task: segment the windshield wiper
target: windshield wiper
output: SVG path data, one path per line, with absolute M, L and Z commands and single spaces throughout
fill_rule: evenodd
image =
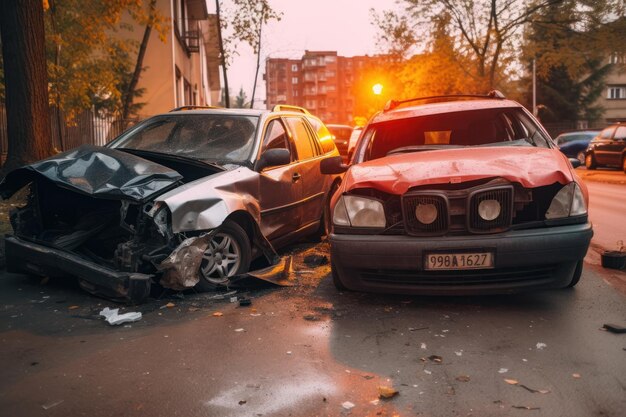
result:
M 130 148 L 123 148 L 113 148 L 115 149 L 133 154 L 137 154 L 138 156 L 145 155 L 151 155 L 167 159 L 183 161 L 194 164 L 198 166 L 208 166 L 222 171 L 226 169 L 219 164 L 214 162 L 211 162 L 194 158 L 170 153 L 166 153 L 155 151 L 149 151 L 140 149 Z
M 443 149 L 458 148 L 462 147 L 458 145 L 414 145 L 412 146 L 408 146 L 396 148 L 390 151 L 385 155 L 390 155 L 400 153 L 420 152 L 424 151 L 441 150 Z

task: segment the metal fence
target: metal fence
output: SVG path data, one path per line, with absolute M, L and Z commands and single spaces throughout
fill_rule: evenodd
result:
M 65 151 L 79 146 L 85 144 L 90 144 L 102 146 L 109 142 L 120 134 L 127 128 L 138 122 L 138 119 L 132 119 L 122 120 L 113 116 L 103 116 L 92 110 L 86 110 L 69 120 L 64 113 L 55 107 L 50 107 L 50 117 L 52 140 L 53 147 L 60 151 Z M 8 148 L 8 142 L 6 109 L 4 105 L 0 103 L 0 163 L 4 162 Z

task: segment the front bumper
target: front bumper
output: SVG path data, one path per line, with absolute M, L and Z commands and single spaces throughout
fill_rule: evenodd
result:
M 152 275 L 137 273 L 117 271 L 88 260 L 69 252 L 35 243 L 13 236 L 6 236 L 5 243 L 6 266 L 8 272 L 23 273 L 51 276 L 63 276 L 70 275 L 78 278 L 82 288 L 93 294 L 121 301 L 139 303 L 146 299 L 150 291 Z
M 479 235 L 423 238 L 403 235 L 363 235 L 331 234 L 330 238 L 333 272 L 346 288 L 359 291 L 435 295 L 457 295 L 508 293 L 550 288 L 565 288 L 571 281 L 577 263 L 585 257 L 593 233 L 591 223 L 506 232 L 492 235 Z M 424 270 L 425 255 L 431 252 L 455 253 L 468 251 L 481 252 L 488 251 L 494 253 L 494 269 L 443 271 Z

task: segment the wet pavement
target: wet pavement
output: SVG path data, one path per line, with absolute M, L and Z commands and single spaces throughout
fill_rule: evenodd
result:
M 143 305 L 130 308 L 86 295 L 70 282 L 49 281 L 9 274 L 0 275 L 0 411 L 6 416 L 347 416 L 622 416 L 626 408 L 626 337 L 599 329 L 607 322 L 626 325 L 626 297 L 604 280 L 607 273 L 590 258 L 580 283 L 574 290 L 559 290 L 515 296 L 473 297 L 430 297 L 386 296 L 336 291 L 331 282 L 328 264 L 305 263 L 303 259 L 321 260 L 327 253 L 327 246 L 299 245 L 287 250 L 293 252 L 296 287 L 256 289 L 247 293 L 253 304 L 243 307 L 226 299 L 212 299 L 216 294 L 187 294 L 181 299 L 168 293 Z M 142 311 L 142 320 L 113 328 L 96 316 L 103 307 L 121 307 L 122 311 Z M 390 400 L 378 400 L 378 386 L 394 387 L 400 393 Z

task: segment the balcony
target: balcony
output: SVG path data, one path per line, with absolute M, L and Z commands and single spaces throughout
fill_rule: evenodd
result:
M 175 32 L 177 37 L 181 43 L 186 49 L 188 53 L 199 53 L 201 33 L 199 21 L 195 19 L 178 19 L 177 23 L 175 27 Z

